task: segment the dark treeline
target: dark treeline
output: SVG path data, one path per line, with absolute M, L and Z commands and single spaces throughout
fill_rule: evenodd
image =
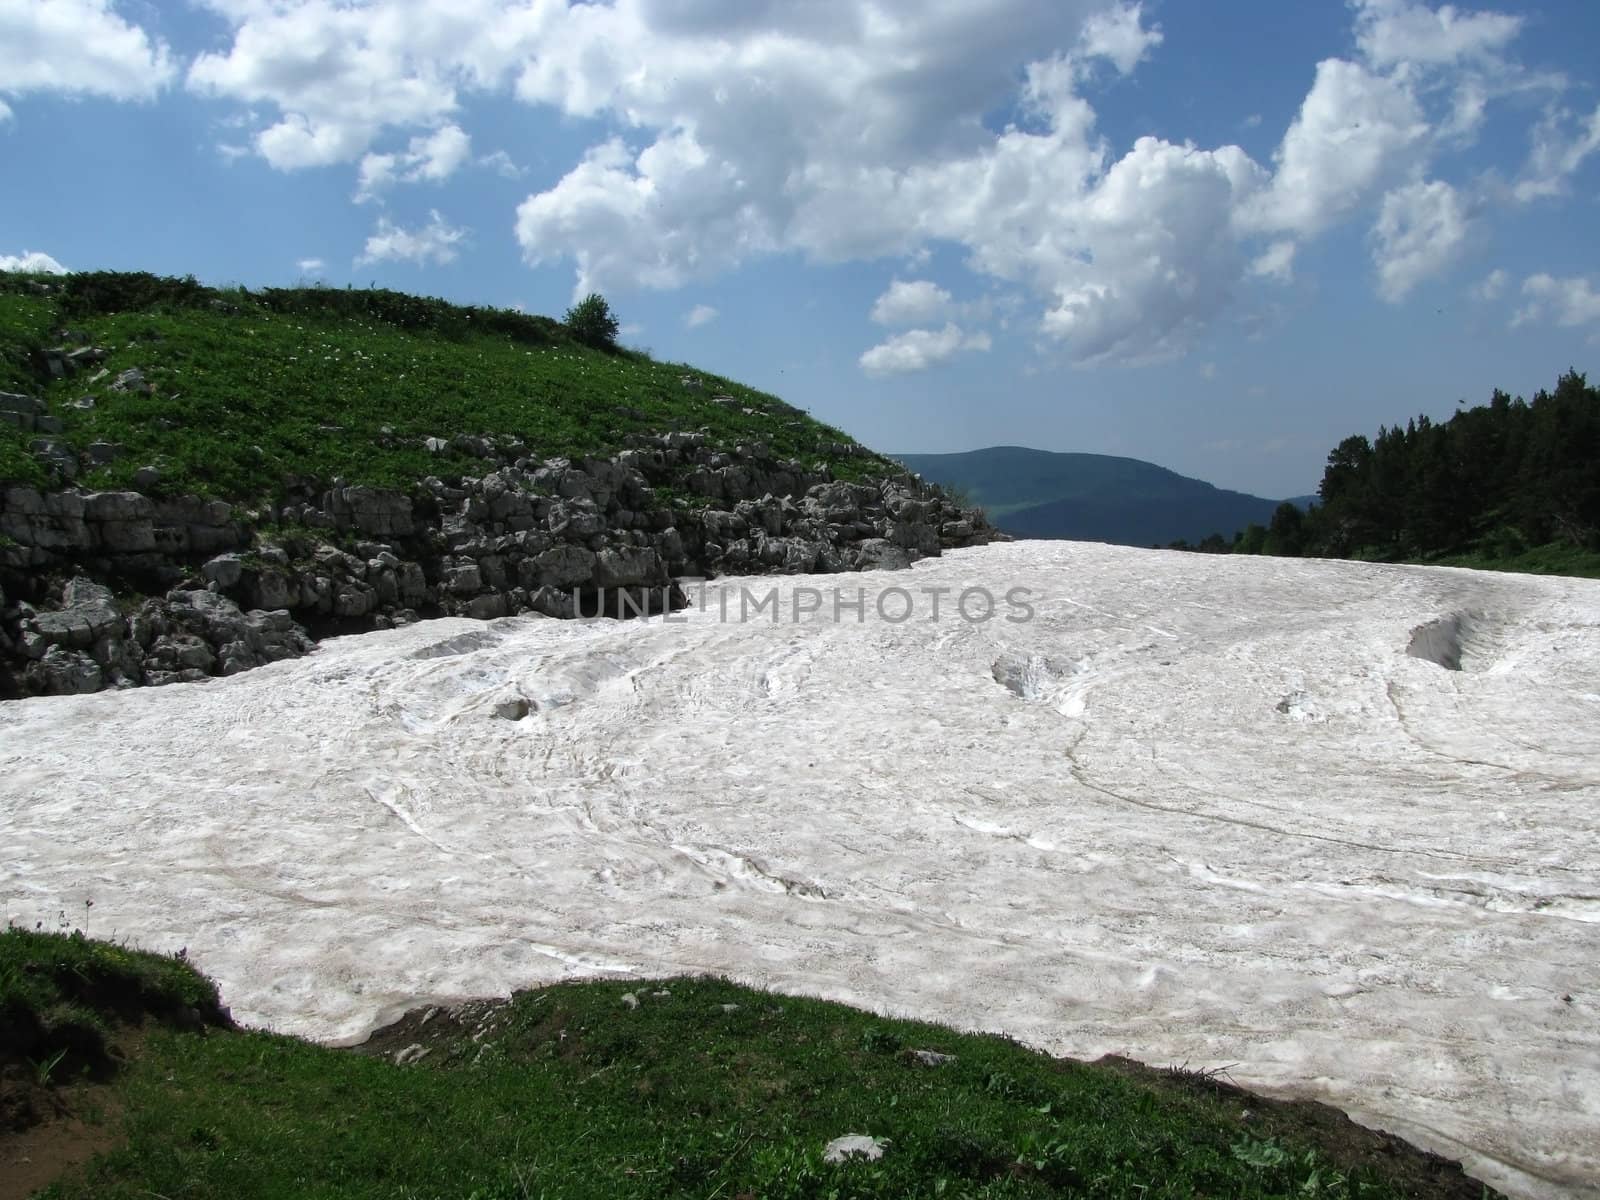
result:
M 1488 404 L 1461 410 L 1442 423 L 1421 415 L 1401 427 L 1381 428 L 1373 441 L 1360 434 L 1346 438 L 1331 453 L 1319 489 L 1319 501 L 1306 512 L 1287 502 L 1276 511 L 1269 526 L 1252 525 L 1228 541 L 1216 533 L 1194 547 L 1179 542 L 1173 548 L 1205 551 L 1391 560 L 1476 559 L 1487 565 L 1546 546 L 1577 554 L 1600 552 L 1600 392 L 1575 370 L 1560 378 L 1553 392 L 1541 391 L 1528 402 L 1496 390 Z

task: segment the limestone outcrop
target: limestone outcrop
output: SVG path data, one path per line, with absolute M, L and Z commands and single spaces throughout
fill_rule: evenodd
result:
M 57 694 L 198 680 L 305 653 L 322 633 L 381 628 L 441 614 L 488 619 L 528 611 L 556 617 L 654 612 L 685 603 L 677 579 L 730 574 L 833 572 L 901 567 L 923 557 L 1001 537 L 984 520 L 913 476 L 899 474 L 849 481 L 834 480 L 827 468 L 774 458 L 760 442 L 718 451 L 696 432 L 635 438 L 614 457 L 540 460 L 510 453 L 479 437 L 484 473 L 462 479 L 423 478 L 407 492 L 356 485 L 296 485 L 278 501 L 254 508 L 192 497 L 159 497 L 138 492 L 0 487 L 0 695 Z

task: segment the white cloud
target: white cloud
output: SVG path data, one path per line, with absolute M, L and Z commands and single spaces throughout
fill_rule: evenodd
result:
M 322 258 L 311 257 L 298 260 L 296 265 L 298 270 L 305 275 L 321 275 L 325 269 L 326 264 Z
M 1430 130 L 1418 100 L 1406 86 L 1355 63 L 1332 58 L 1318 64 L 1314 83 L 1275 155 L 1276 169 L 1272 183 L 1247 213 L 1247 224 L 1263 230 L 1313 236 L 1344 220 L 1415 163 L 1416 150 Z
M 24 250 L 19 256 L 0 255 L 0 271 L 13 272 L 62 274 L 68 273 L 68 269 L 48 254 L 41 252 Z
M 698 304 L 691 309 L 684 318 L 686 326 L 692 329 L 708 324 L 718 317 L 718 310 L 710 305 Z
M 1420 283 L 1441 273 L 1456 261 L 1472 234 L 1473 221 L 1460 194 L 1448 182 L 1414 182 L 1385 195 L 1373 233 L 1373 258 L 1378 270 L 1378 294 L 1389 303 L 1398 303 Z
M 1492 100 L 1536 83 L 1507 57 L 1518 20 L 1401 0 L 1356 0 L 1353 60 L 1327 59 L 1266 166 L 1229 144 L 1210 148 L 1145 136 L 1119 157 L 1097 129 L 1093 90 L 1139 68 L 1163 37 L 1140 4 L 1106 0 L 968 0 L 917 5 L 905 0 L 683 0 L 570 4 L 557 0 L 453 0 L 447 7 L 404 0 L 205 0 L 233 25 L 231 43 L 194 61 L 189 86 L 260 110 L 253 145 L 277 167 L 359 163 L 358 196 L 371 197 L 405 177 L 442 178 L 461 164 L 421 145 L 447 128 L 463 139 L 461 107 L 470 94 L 509 90 L 520 102 L 603 123 L 610 134 L 517 207 L 514 235 L 528 264 L 571 263 L 577 293 L 679 288 L 778 252 L 820 262 L 894 258 L 915 274 L 936 244 L 972 271 L 1031 295 L 1037 327 L 1078 364 L 1147 361 L 1180 353 L 1258 281 L 1290 279 L 1299 246 L 1346 221 L 1392 217 L 1376 237 L 1398 294 L 1429 262 L 1401 244 L 1420 214 L 1383 199 L 1425 179 L 1442 147 L 1458 149 L 1474 139 Z M 942 322 L 991 320 L 956 304 L 903 319 L 933 338 Z M 517 166 L 499 150 L 476 161 L 510 176 Z M 384 146 L 399 130 L 412 140 L 405 152 Z M 1014 112 L 1014 124 L 996 130 L 994 113 Z
M 468 231 L 451 225 L 436 211 L 431 211 L 428 225 L 414 230 L 404 229 L 385 217 L 379 217 L 374 233 L 367 239 L 363 253 L 355 261 L 356 267 L 386 261 L 410 261 L 420 266 L 428 264 L 444 265 L 455 259 Z
M 470 157 L 470 136 L 455 124 L 448 124 L 431 133 L 411 138 L 406 152 L 393 154 L 366 154 L 360 162 L 356 198 L 357 203 L 376 198 L 393 183 L 439 182 L 449 177 Z
M 1523 22 L 1520 17 L 1490 12 L 1465 13 L 1448 3 L 1436 9 L 1410 0 L 1357 0 L 1357 44 L 1368 61 L 1381 68 L 1405 63 L 1433 65 L 1452 64 L 1462 60 L 1497 56 L 1519 34 Z
M 235 25 L 233 42 L 225 52 L 199 54 L 188 69 L 187 86 L 201 94 L 277 108 L 277 120 L 254 136 L 255 150 L 282 171 L 357 160 L 386 127 L 440 126 L 456 111 L 461 87 L 491 84 L 525 48 L 523 34 L 531 9 L 467 0 L 447 5 L 417 5 L 389 0 L 358 6 L 338 4 L 331 0 L 286 0 L 268 5 L 235 0 L 210 0 L 211 6 Z
M 1293 264 L 1297 249 L 1296 242 L 1285 239 L 1274 242 L 1250 263 L 1249 272 L 1253 276 L 1285 282 L 1291 281 L 1293 277 Z
M 13 118 L 13 112 L 4 101 L 0 99 L 0 124 Z
M 503 178 L 512 179 L 521 178 L 527 173 L 525 168 L 518 165 L 505 150 L 501 149 L 476 159 L 476 165 L 492 170 Z
M 963 351 L 987 351 L 992 347 L 988 333 L 965 334 L 957 325 L 949 323 L 940 330 L 914 329 L 897 334 L 864 352 L 858 360 L 862 370 L 871 375 L 880 376 L 920 371 L 946 361 Z
M 1526 279 L 1521 289 L 1528 303 L 1514 316 L 1513 325 L 1521 325 L 1537 320 L 1549 320 L 1564 328 L 1600 324 L 1600 296 L 1585 277 L 1557 278 L 1542 272 Z
M 1589 117 L 1576 123 L 1576 129 L 1564 128 L 1572 122 L 1572 113 L 1558 109 L 1546 114 L 1532 132 L 1532 144 L 1528 158 L 1513 189 L 1514 198 L 1521 202 L 1564 195 L 1568 189 L 1568 180 L 1600 146 L 1600 105 Z
M 952 297 L 949 291 L 931 281 L 924 280 L 906 281 L 895 279 L 875 302 L 870 315 L 874 322 L 885 325 L 913 325 L 931 322 L 947 315 L 951 311 Z
M 1502 269 L 1495 269 L 1472 289 L 1473 298 L 1485 302 L 1495 301 L 1503 292 L 1506 285 L 1509 281 L 1509 277 L 1506 271 Z
M 1120 74 L 1127 75 L 1164 39 L 1159 26 L 1143 27 L 1142 3 L 1119 3 L 1114 9 L 1091 15 L 1086 22 L 1079 41 L 1080 53 L 1086 58 L 1103 58 L 1111 62 Z
M 1070 356 L 1079 363 L 1152 361 L 1184 352 L 1208 323 L 1231 303 L 1244 270 L 1243 250 L 1232 229 L 1233 214 L 1242 198 L 1260 185 L 1260 169 L 1234 146 L 1211 152 L 1142 137 L 1128 154 L 1080 190 L 1080 196 L 1051 203 L 1041 195 L 1029 218 L 1036 221 L 1047 203 L 1062 217 L 1060 226 L 1041 242 L 1003 223 L 992 231 L 974 231 L 975 260 L 996 275 L 1026 280 L 1029 276 L 1054 299 L 1041 320 L 1042 331 L 1066 342 Z
M 13 97 L 35 91 L 97 96 L 118 100 L 151 99 L 176 74 L 169 47 L 119 16 L 110 0 L 0 0 L 0 92 Z M 0 121 L 13 114 L 0 102 Z

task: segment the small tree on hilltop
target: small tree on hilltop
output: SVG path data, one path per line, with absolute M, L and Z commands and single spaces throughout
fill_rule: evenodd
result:
M 603 350 L 614 350 L 620 327 L 606 300 L 597 293 L 591 293 L 565 313 L 564 322 L 576 340 L 586 345 Z

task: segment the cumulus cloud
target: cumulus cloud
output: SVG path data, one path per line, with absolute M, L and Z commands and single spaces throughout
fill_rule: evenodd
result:
M 439 182 L 449 177 L 470 157 L 470 137 L 458 125 L 448 124 L 431 133 L 411 138 L 406 151 L 392 154 L 366 154 L 360 162 L 356 199 L 358 203 L 379 198 L 382 192 L 397 182 L 412 183 L 422 181 Z
M 1414 182 L 1385 195 L 1373 233 L 1373 258 L 1378 270 L 1378 293 L 1391 304 L 1403 300 L 1418 284 L 1441 273 L 1457 260 L 1472 234 L 1473 221 L 1461 196 L 1448 182 Z
M 0 92 L 13 97 L 35 91 L 98 96 L 118 100 L 149 100 L 175 76 L 176 68 L 167 45 L 117 14 L 110 0 L 0 0 Z M 0 121 L 12 115 L 10 108 L 0 102 Z
M 0 255 L 0 271 L 34 273 L 65 274 L 69 270 L 47 253 L 25 250 L 19 255 Z
M 285 170 L 356 161 L 386 127 L 440 126 L 457 109 L 459 90 L 502 76 L 521 47 L 519 12 L 476 0 L 446 5 L 415 5 L 389 0 L 358 6 L 338 4 L 330 0 L 290 0 L 270 5 L 228 0 L 210 0 L 211 6 L 236 26 L 228 50 L 197 55 L 187 74 L 187 85 L 197 93 L 277 109 L 278 119 L 254 135 L 254 148 L 274 167 Z
M 1585 119 L 1575 121 L 1571 113 L 1563 109 L 1548 111 L 1532 132 L 1532 144 L 1528 158 L 1513 188 L 1514 199 L 1524 203 L 1563 195 L 1568 191 L 1568 180 L 1600 146 L 1600 105 Z
M 858 360 L 861 367 L 868 375 L 881 376 L 920 371 L 946 361 L 963 351 L 987 351 L 992 347 L 988 333 L 981 332 L 966 334 L 953 322 L 939 330 L 913 329 L 898 334 L 864 352 Z
M 1498 56 L 1520 32 L 1523 18 L 1492 12 L 1464 12 L 1447 3 L 1437 9 L 1411 0 L 1357 0 L 1356 41 L 1366 59 L 1381 68 L 1405 63 L 1439 65 Z
M 1123 3 L 1108 11 L 1092 14 L 1085 23 L 1079 42 L 1080 53 L 1086 58 L 1102 58 L 1110 62 L 1121 75 L 1129 75 L 1156 45 L 1162 44 L 1163 36 L 1158 26 L 1144 27 L 1141 3 Z
M 928 280 L 904 281 L 895 278 L 875 302 L 870 315 L 874 322 L 885 325 L 912 325 L 929 322 L 945 316 L 952 308 L 952 296 L 946 289 Z
M 718 309 L 705 304 L 698 304 L 687 313 L 684 319 L 687 328 L 696 328 L 710 323 L 718 317 Z
M 1521 19 L 1410 0 L 1355 0 L 1353 54 L 1325 60 L 1267 164 L 1230 145 L 1208 147 L 1145 136 L 1118 155 L 1096 128 L 1095 88 L 1136 71 L 1163 39 L 1144 6 L 1124 0 L 982 0 L 919 6 L 900 0 L 614 0 L 574 5 L 554 0 L 455 0 L 447 7 L 400 0 L 205 0 L 234 26 L 231 43 L 194 61 L 188 85 L 266 113 L 252 123 L 255 150 L 281 169 L 338 162 L 358 164 L 357 196 L 372 197 L 404 178 L 444 177 L 450 155 L 427 154 L 424 139 L 459 128 L 468 94 L 508 90 L 522 102 L 605 123 L 609 133 L 517 207 L 514 230 L 525 262 L 574 266 L 576 293 L 681 288 L 770 253 L 825 262 L 889 257 L 920 264 L 931 244 L 957 248 L 969 270 L 1032 294 L 1035 327 L 1079 364 L 1149 361 L 1183 352 L 1257 281 L 1290 279 L 1299 247 L 1346 221 L 1372 219 L 1381 288 L 1398 297 L 1441 265 L 1413 240 L 1469 209 L 1458 193 L 1420 192 L 1442 147 L 1469 144 L 1495 99 L 1532 84 L 1509 56 Z M 941 346 L 941 322 L 974 319 L 962 305 L 881 317 Z M 1587 134 L 1565 123 L 1550 135 L 1549 162 L 1582 161 Z M 499 151 L 477 161 L 509 175 L 516 166 Z M 397 130 L 412 138 L 405 152 L 383 148 Z M 1011 112 L 1014 123 L 995 129 L 994 113 Z
M 1577 327 L 1600 324 L 1600 297 L 1586 277 L 1557 278 L 1545 273 L 1538 273 L 1526 279 L 1521 288 L 1526 303 L 1513 319 L 1513 326 L 1540 320 L 1549 320 L 1562 327 Z
M 355 260 L 355 265 L 360 266 L 387 261 L 408 261 L 420 266 L 429 264 L 443 265 L 455 260 L 468 231 L 451 225 L 436 211 L 430 211 L 430 221 L 419 229 L 407 230 L 385 217 L 379 217 L 374 233 L 368 237 L 363 253 Z
M 321 275 L 325 269 L 325 263 L 323 259 L 314 257 L 297 260 L 297 270 L 306 275 Z
M 1271 185 L 1251 205 L 1245 220 L 1261 230 L 1314 236 L 1345 219 L 1413 165 L 1416 149 L 1429 132 L 1429 124 L 1413 92 L 1403 82 L 1377 74 L 1360 64 L 1332 58 L 1318 64 L 1314 83 L 1274 156 L 1276 168 Z

